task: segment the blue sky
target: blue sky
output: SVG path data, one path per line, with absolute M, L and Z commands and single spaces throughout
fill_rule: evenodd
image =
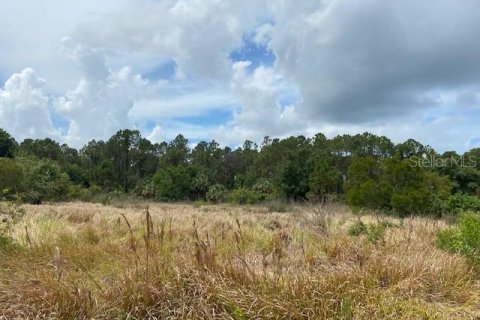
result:
M 117 0 L 70 2 L 63 0 L 49 0 L 39 4 L 26 0 L 3 0 L 0 7 L 0 125 L 19 139 L 49 137 L 79 147 L 91 139 L 107 139 L 118 130 L 125 128 L 139 129 L 144 136 L 155 142 L 169 140 L 181 132 L 193 142 L 215 139 L 224 145 L 241 145 L 245 139 L 261 142 L 264 136 L 283 137 L 302 134 L 310 137 L 321 131 L 330 137 L 340 134 L 354 134 L 366 131 L 387 136 L 398 143 L 412 137 L 439 150 L 463 151 L 480 145 L 480 47 L 476 33 L 480 28 L 480 7 L 467 0 L 413 1 L 389 2 L 373 0 L 360 4 L 353 0 L 298 1 L 208 0 Z

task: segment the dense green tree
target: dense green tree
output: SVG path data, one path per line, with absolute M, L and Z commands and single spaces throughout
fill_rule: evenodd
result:
M 383 176 L 383 168 L 380 160 L 372 157 L 367 157 L 354 159 L 348 170 L 348 181 L 346 197 L 348 203 L 354 207 L 377 209 L 386 209 L 390 208 L 391 197 L 392 191 L 390 186 L 382 180 Z
M 453 183 L 453 192 L 459 192 L 467 194 L 474 195 L 480 190 L 480 171 L 477 167 L 477 162 L 474 149 L 469 153 L 465 153 L 462 157 L 453 151 L 446 152 L 440 156 L 433 158 L 432 157 L 425 159 L 431 162 L 431 166 L 437 174 L 448 176 Z
M 207 187 L 216 183 L 225 184 L 228 179 L 226 176 L 227 172 L 222 169 L 226 153 L 224 149 L 219 148 L 219 144 L 214 140 L 209 143 L 202 141 L 192 150 L 191 157 L 191 164 L 193 168 L 198 174 L 202 174 L 206 176 L 208 185 Z
M 106 190 L 113 190 L 118 188 L 122 185 L 119 185 L 117 179 L 116 180 L 115 168 L 114 164 L 112 160 L 103 160 L 95 169 L 94 174 L 96 178 L 96 184 L 100 186 Z
M 309 181 L 309 175 L 311 171 L 312 165 L 310 157 L 311 153 L 309 149 L 304 149 L 294 154 L 291 154 L 285 164 L 281 168 L 279 176 L 280 189 L 287 198 L 296 200 L 305 199 L 307 194 L 310 190 Z
M 140 132 L 137 130 L 121 130 L 111 137 L 107 143 L 106 148 L 107 157 L 112 160 L 115 170 L 114 172 L 117 184 L 122 185 L 124 191 L 127 192 L 134 184 L 131 174 L 133 164 L 134 154 L 138 148 L 141 138 Z
M 105 160 L 105 154 L 106 150 L 105 146 L 105 142 L 101 141 L 91 140 L 80 150 L 79 155 L 82 161 L 83 166 L 87 171 L 89 175 L 90 180 L 95 183 L 100 185 L 99 181 L 99 177 L 97 175 L 99 168 L 100 164 Z
M 384 181 L 391 187 L 392 193 L 392 197 L 390 203 L 393 210 L 402 215 L 428 212 L 432 207 L 430 192 L 426 183 L 426 178 L 425 171 L 418 167 L 412 166 L 410 161 L 405 160 L 401 160 L 397 158 L 387 159 L 385 163 L 385 172 Z
M 17 144 L 15 140 L 9 133 L 4 130 L 0 128 L 0 158 L 2 157 L 13 158 L 15 152 L 17 147 Z
M 416 156 L 417 157 L 421 157 L 425 155 L 430 155 L 434 153 L 434 151 L 430 146 L 426 146 L 417 141 L 413 139 L 408 139 L 408 140 L 396 146 L 395 149 L 396 154 L 400 156 L 403 159 L 412 157 Z
M 191 173 L 189 169 L 186 165 L 179 165 L 177 166 L 169 166 L 161 169 L 154 175 L 153 180 L 155 184 L 155 196 L 157 200 L 175 201 L 188 199 L 190 194 L 191 180 Z
M 12 195 L 17 193 L 21 191 L 22 187 L 23 175 L 23 170 L 14 160 L 6 158 L 0 158 L 0 200 L 3 195 Z
M 38 204 L 44 201 L 56 201 L 66 199 L 68 189 L 70 185 L 70 181 L 67 174 L 63 173 L 59 165 L 50 160 L 40 160 L 33 158 L 20 158 L 20 164 L 23 170 L 25 187 L 24 198 L 28 203 Z
M 319 159 L 313 164 L 313 168 L 309 175 L 309 178 L 308 178 L 310 190 L 308 196 L 309 200 L 318 200 L 323 201 L 327 196 L 332 194 L 336 194 L 340 192 L 342 187 L 342 176 L 339 170 L 329 164 L 327 160 L 323 159 Z
M 132 154 L 131 175 L 133 175 L 135 181 L 144 179 L 152 176 L 157 171 L 159 163 L 160 155 L 162 151 L 160 145 L 156 144 L 153 144 L 148 140 L 144 138 L 141 138 L 138 143 L 137 147 L 133 149 Z
M 60 144 L 56 142 L 49 138 L 43 139 L 26 139 L 20 144 L 19 149 L 19 154 L 29 156 L 34 156 L 40 159 L 47 159 L 57 161 L 61 161 L 63 157 L 63 153 Z
M 190 153 L 190 149 L 188 144 L 188 140 L 182 135 L 178 135 L 175 139 L 170 142 L 166 147 L 165 152 L 160 161 L 160 167 L 172 166 L 185 165 L 189 162 Z

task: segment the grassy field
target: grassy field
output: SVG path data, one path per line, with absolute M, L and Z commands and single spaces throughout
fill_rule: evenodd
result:
M 55 319 L 372 319 L 480 319 L 480 286 L 478 270 L 461 256 L 445 253 L 435 247 L 436 232 L 446 226 L 445 222 L 425 218 L 397 219 L 371 215 L 356 216 L 343 206 L 308 206 L 288 207 L 280 213 L 266 207 L 204 206 L 156 204 L 146 209 L 146 205 L 124 205 L 120 208 L 93 204 L 73 203 L 53 205 L 24 206 L 25 216 L 10 232 L 15 242 L 0 249 L 0 319 L 48 318 Z

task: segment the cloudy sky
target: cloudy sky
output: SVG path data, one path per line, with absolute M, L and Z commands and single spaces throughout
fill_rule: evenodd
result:
M 476 0 L 322 0 L 57 0 L 0 0 L 0 125 L 18 139 L 51 137 L 78 147 L 91 139 L 106 139 L 119 129 L 136 128 L 154 142 L 169 140 L 181 132 L 193 142 L 213 138 L 225 145 L 239 145 L 246 139 L 261 141 L 264 136 L 279 137 L 302 134 L 309 136 L 321 131 L 328 136 L 368 131 L 389 136 L 397 143 L 412 137 L 443 151 L 449 149 L 460 151 L 480 146 L 480 2 Z

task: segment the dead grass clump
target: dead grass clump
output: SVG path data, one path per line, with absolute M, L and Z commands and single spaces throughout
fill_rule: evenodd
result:
M 67 217 L 66 219 L 70 222 L 76 224 L 84 224 L 92 222 L 95 215 L 95 213 L 93 212 L 85 211 L 76 210 L 66 213 Z

